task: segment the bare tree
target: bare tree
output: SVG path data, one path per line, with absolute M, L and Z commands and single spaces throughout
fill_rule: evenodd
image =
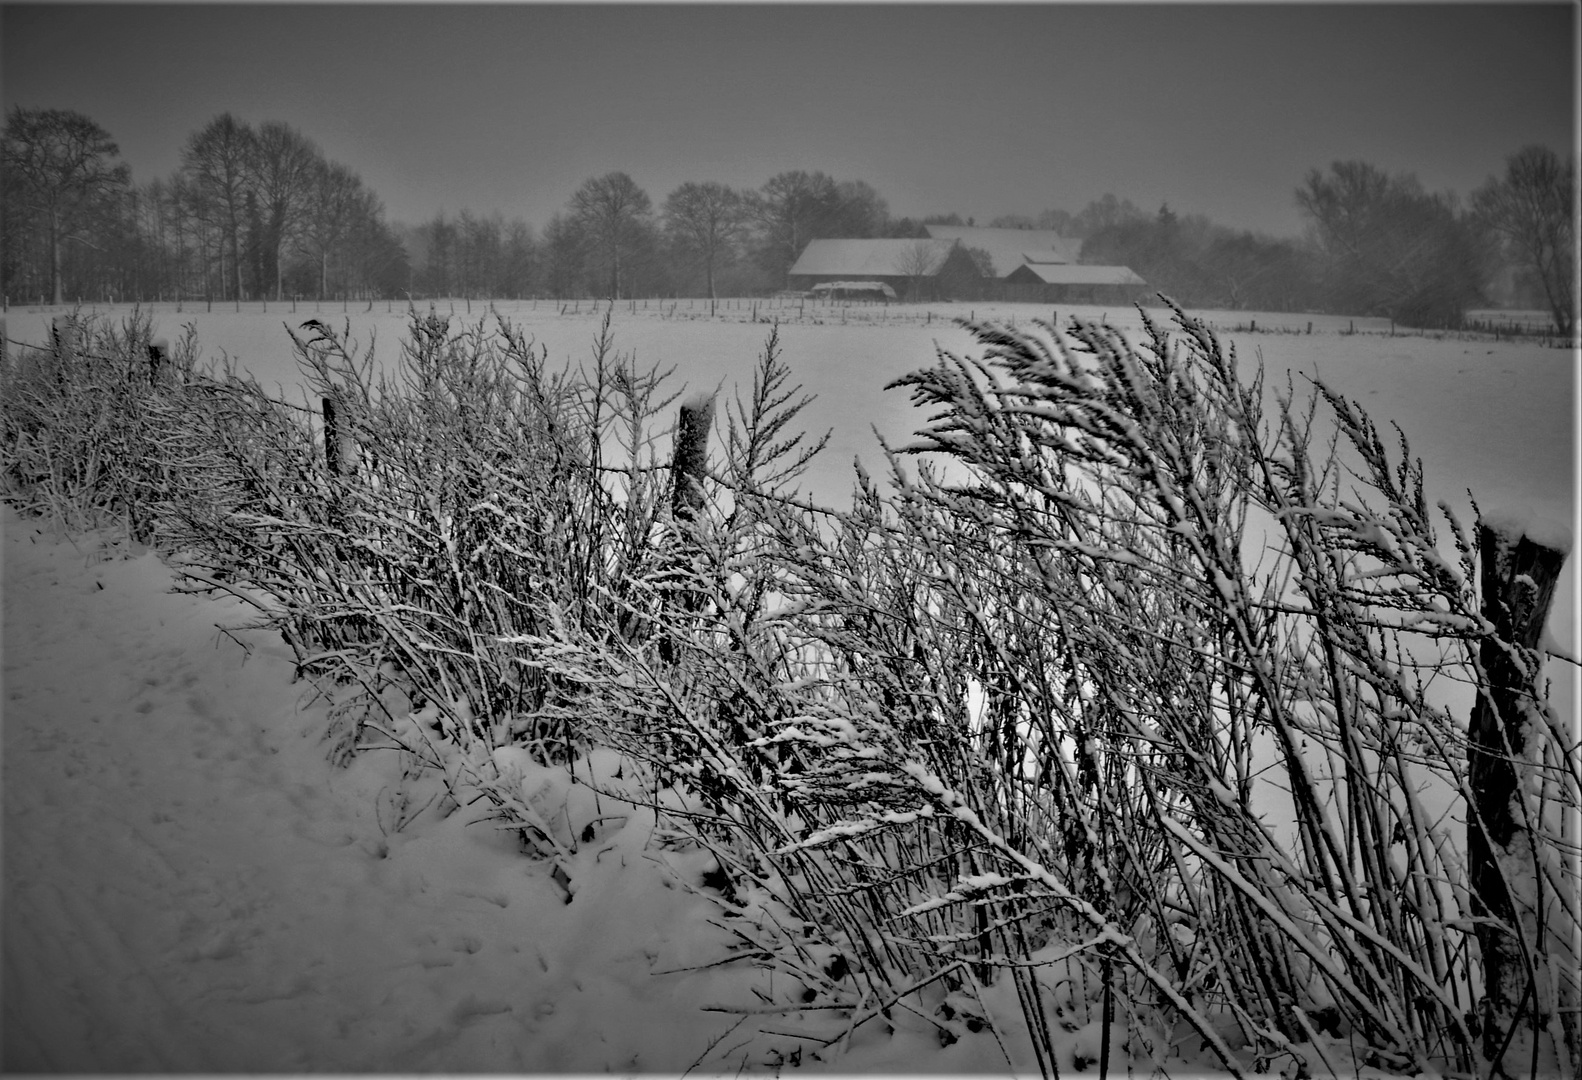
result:
M 544 284 L 555 298 L 566 298 L 578 293 L 583 275 L 586 244 L 584 232 L 575 218 L 556 213 L 545 228 L 543 245 L 544 267 Z
M 743 234 L 747 220 L 747 204 L 740 193 L 720 182 L 685 182 L 667 197 L 663 212 L 666 231 L 678 247 L 702 259 L 705 269 L 708 294 L 711 299 L 715 297 L 714 270 L 719 260 Z
M 459 216 L 457 226 L 462 293 L 466 296 L 500 296 L 499 282 L 504 260 L 503 238 L 505 227 L 503 216 L 497 211 L 487 217 L 464 209 Z
M 839 191 L 834 181 L 824 173 L 793 170 L 778 174 L 767 181 L 752 200 L 752 212 L 762 230 L 767 250 L 776 273 L 784 277 L 809 240 L 821 235 L 839 205 Z
M 534 291 L 537 283 L 539 264 L 539 247 L 531 227 L 521 218 L 513 218 L 506 225 L 503 240 L 503 258 L 501 288 L 501 295 L 522 298 Z
M 384 206 L 373 192 L 364 188 L 360 191 L 354 206 L 350 227 L 341 243 L 345 276 L 344 286 L 352 295 L 391 296 L 411 289 L 411 269 L 407 252 L 384 217 Z
M 938 273 L 948 255 L 949 247 L 939 240 L 919 239 L 906 246 L 895 261 L 895 273 L 908 278 L 909 295 L 914 300 L 918 298 L 924 283 Z
M 1119 199 L 1111 193 L 1107 193 L 1099 199 L 1091 201 L 1082 211 L 1067 223 L 1068 235 L 1078 238 L 1085 238 L 1105 228 L 1122 225 L 1147 219 L 1147 215 L 1128 199 Z
M 121 195 L 129 181 L 129 167 L 112 162 L 120 153 L 110 135 L 83 114 L 64 110 L 29 110 L 14 106 L 7 118 L 4 140 L 5 195 L 10 219 L 17 220 L 11 211 L 22 210 L 20 217 L 43 229 L 47 238 L 54 303 L 63 303 L 61 264 L 62 246 L 68 239 L 92 244 L 88 231 L 106 207 Z
M 1413 326 L 1458 326 L 1466 308 L 1480 298 L 1489 254 L 1478 241 L 1479 236 L 1452 196 L 1428 194 L 1410 173 L 1392 177 L 1364 161 L 1334 162 L 1328 174 L 1313 168 L 1296 194 L 1298 206 L 1312 219 L 1327 271 L 1330 309 L 1361 314 L 1383 314 Z
M 227 112 L 214 118 L 210 123 L 190 137 L 182 153 L 182 168 L 189 178 L 198 212 L 218 226 L 231 251 L 235 298 L 241 300 L 243 293 L 241 243 L 241 228 L 245 216 L 255 135 L 247 125 Z
M 303 241 L 306 249 L 316 257 L 320 270 L 319 294 L 322 299 L 328 290 L 328 266 L 330 253 L 347 234 L 358 214 L 372 211 L 373 195 L 364 191 L 360 177 L 340 163 L 321 161 L 315 169 L 311 209 L 304 222 Z
M 836 186 L 836 202 L 830 222 L 831 234 L 843 238 L 870 238 L 884 236 L 890 221 L 887 202 L 874 188 L 865 181 L 840 181 Z
M 1563 160 L 1550 148 L 1534 144 L 1509 157 L 1504 178 L 1492 178 L 1473 194 L 1473 208 L 1479 219 L 1502 236 L 1514 261 L 1535 274 L 1544 291 L 1558 330 L 1567 337 L 1575 332 L 1577 300 L 1575 202 L 1577 187 L 1575 159 Z
M 650 197 L 624 172 L 611 172 L 603 176 L 589 179 L 572 196 L 569 207 L 572 214 L 594 245 L 608 260 L 611 299 L 620 299 L 622 258 L 636 244 L 642 223 L 651 216 L 652 209 Z
M 272 266 L 277 300 L 283 299 L 283 274 L 281 252 L 293 232 L 300 227 L 310 208 L 316 168 L 322 157 L 318 147 L 291 126 L 271 120 L 262 124 L 253 143 L 249 174 L 263 213 L 263 234 L 260 238 L 266 271 Z
M 190 267 L 186 266 L 184 257 L 184 277 L 189 281 L 194 274 L 201 286 L 193 291 L 207 297 L 213 294 L 212 263 L 218 251 L 223 275 L 223 241 L 209 216 L 204 197 L 186 173 L 178 171 L 172 182 L 172 211 L 177 222 L 178 242 L 184 252 L 186 240 L 190 238 L 194 258 Z

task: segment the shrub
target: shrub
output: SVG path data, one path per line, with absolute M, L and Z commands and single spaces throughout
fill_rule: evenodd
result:
M 829 1041 L 931 987 L 950 996 L 927 1016 L 945 1039 L 957 1037 L 963 1000 L 991 999 L 1008 981 L 1044 1070 L 1055 1069 L 1061 1040 L 1049 1024 L 1118 1026 L 1133 1057 L 1164 1062 L 1200 1043 L 1230 1069 L 1262 1064 L 1325 1031 L 1345 1032 L 1387 1068 L 1472 1070 L 1479 1059 L 1469 1015 L 1481 985 L 1463 837 L 1473 800 L 1465 723 L 1453 717 L 1442 691 L 1455 683 L 1484 685 L 1476 648 L 1492 634 L 1475 598 L 1476 545 L 1441 507 L 1458 559 L 1442 557 L 1421 471 L 1402 443 L 1397 460 L 1361 409 L 1321 385 L 1302 409 L 1288 388 L 1272 421 L 1264 416 L 1261 375 L 1247 385 L 1210 331 L 1177 311 L 1178 340 L 1151 322 L 1141 350 L 1110 329 L 1074 321 L 1066 335 L 974 326 L 984 360 L 952 356 L 897 383 L 936 413 L 911 453 L 934 456 L 909 477 L 893 454 L 891 498 L 862 477 L 851 512 L 832 514 L 725 475 L 735 509 L 696 524 L 690 590 L 707 598 L 709 618 L 669 617 L 671 663 L 564 637 L 540 642 L 565 677 L 596 687 L 609 738 L 694 794 L 690 831 L 736 875 L 736 894 L 778 897 L 784 922 L 735 912 L 744 955 L 772 957 L 820 1002 L 852 1010 Z M 1526 822 L 1545 851 L 1566 851 L 1558 821 L 1579 804 L 1575 750 L 1550 713 L 1527 759 L 1548 804 Z M 1564 946 L 1574 924 L 1563 870 L 1538 886 L 1547 940 L 1509 926 L 1536 956 Z M 1319 408 L 1331 415 L 1337 436 L 1320 438 Z M 813 958 L 838 954 L 841 978 Z
M 181 410 L 176 403 L 193 369 L 197 349 L 190 328 L 163 365 L 152 365 L 149 352 L 151 324 L 148 314 L 136 310 L 118 327 L 106 320 L 75 313 L 56 320 L 56 338 L 46 348 L 21 345 L 0 364 L 0 472 L 6 497 L 25 511 L 49 514 L 74 530 L 123 527 L 145 541 L 153 539 L 145 508 L 167 488 L 172 479 L 159 466 L 158 442 L 181 426 Z

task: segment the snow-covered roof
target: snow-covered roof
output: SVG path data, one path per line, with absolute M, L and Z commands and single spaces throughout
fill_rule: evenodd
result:
M 1021 265 L 1030 261 L 1045 262 L 1077 263 L 1081 243 L 1052 230 L 927 225 L 926 229 L 931 237 L 956 241 L 967 247 L 987 251 L 992 258 L 995 276 L 1004 278 Z
M 954 245 L 954 241 L 942 240 L 893 239 L 817 239 L 810 242 L 790 270 L 791 275 L 811 276 L 838 275 L 856 277 L 931 277 L 941 269 Z M 917 253 L 919 244 L 928 245 L 934 256 L 934 264 L 929 274 L 918 274 Z
M 1128 267 L 1078 264 L 1039 264 L 1026 263 L 1014 269 L 1005 279 L 1009 281 L 1027 281 L 1031 279 L 1054 285 L 1123 285 L 1146 286 L 1146 281 Z

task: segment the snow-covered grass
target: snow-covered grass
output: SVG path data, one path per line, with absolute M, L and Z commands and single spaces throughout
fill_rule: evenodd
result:
M 326 708 L 292 679 L 291 655 L 275 636 L 216 630 L 248 616 L 237 601 L 173 594 L 171 574 L 153 553 L 92 535 L 70 537 L 4 508 L 4 1067 L 11 1072 L 678 1072 L 732 1070 L 752 1025 L 708 1051 L 736 1018 L 701 1009 L 778 989 L 748 965 L 711 969 L 731 935 L 716 905 L 701 895 L 707 858 L 652 846 L 653 813 L 621 808 L 571 860 L 572 902 L 546 862 L 524 858 L 512 836 L 460 814 L 417 813 L 440 785 L 405 781 L 398 753 L 367 753 L 340 770 L 325 761 Z M 862 1066 L 979 1073 L 992 1044 L 942 1054 L 913 1032 L 859 1047 Z M 592 794 L 559 771 L 527 768 L 546 817 L 584 828 Z M 757 1036 L 759 1053 L 797 1042 Z
M 746 964 L 710 968 L 735 939 L 708 884 L 708 854 L 648 849 L 655 818 L 640 810 L 611 825 L 571 863 L 572 901 L 544 861 L 524 859 L 515 841 L 460 814 L 417 813 L 439 785 L 413 786 L 396 754 L 363 754 L 342 770 L 325 762 L 326 711 L 292 676 L 291 653 L 272 635 L 217 630 L 248 615 L 237 602 L 174 594 L 172 573 L 150 552 L 101 535 L 68 536 L 4 507 L 4 1066 L 8 1072 L 682 1073 L 733 1074 L 744 1054 L 813 1072 L 990 1075 L 1010 1072 L 994 1039 L 982 1032 L 943 1048 L 931 1026 L 904 1011 L 858 1030 L 838 1054 L 775 1032 L 786 1027 L 772 1012 L 738 1027 L 737 1017 L 703 1008 L 784 1000 L 793 989 Z M 592 793 L 560 771 L 526 768 L 547 814 L 580 829 Z M 1014 999 L 1002 987 L 971 1013 L 992 1015 L 1021 1074 L 1032 1072 Z M 1098 1024 L 1061 1034 L 1062 1069 L 1097 1069 Z M 1352 1076 L 1346 1041 L 1323 1036 L 1319 1048 Z M 1358 1064 L 1362 1078 L 1385 1074 Z
M 392 833 L 403 840 L 373 846 L 381 864 L 397 857 L 397 849 L 412 847 L 416 838 L 434 836 L 436 849 L 442 848 L 463 865 L 448 871 L 457 880 L 466 879 L 473 865 L 489 852 L 520 870 L 528 863 L 545 887 L 538 900 L 559 905 L 561 912 L 588 911 L 590 899 L 612 908 L 598 917 L 617 919 L 626 910 L 624 896 L 632 899 L 630 910 L 641 910 L 648 893 L 664 885 L 655 885 L 657 879 L 624 870 L 617 876 L 609 869 L 609 860 L 636 855 L 651 861 L 656 854 L 677 864 L 684 878 L 690 874 L 694 884 L 719 883 L 721 874 L 712 868 L 707 851 L 689 851 L 685 840 L 654 844 L 654 838 L 635 823 L 644 816 L 617 801 L 602 807 L 598 801 L 614 799 L 622 783 L 631 783 L 642 773 L 643 762 L 598 755 L 585 758 L 605 794 L 590 799 L 587 787 L 573 785 L 562 769 L 542 764 L 542 758 L 515 760 L 509 756 L 521 752 L 496 749 L 491 769 L 501 778 L 495 783 L 497 805 L 503 788 L 515 787 L 505 802 L 517 808 L 511 821 L 536 820 L 536 858 L 524 859 L 516 852 L 515 841 L 499 847 L 499 835 L 512 836 L 523 829 L 496 835 L 494 844 L 478 845 L 476 834 L 490 828 L 488 821 L 465 830 L 460 823 L 468 814 L 441 814 L 430 811 L 413 815 L 431 795 L 439 808 L 445 808 L 445 795 L 433 773 L 414 777 L 413 757 L 404 751 L 372 751 L 355 758 L 350 771 L 336 774 L 306 752 L 294 764 L 303 774 L 345 779 L 367 771 L 371 761 L 386 758 L 379 789 L 386 795 L 368 799 L 370 788 L 349 791 L 348 806 L 360 796 L 375 807 L 374 823 L 380 834 Z M 1478 360 L 1459 359 L 1452 354 L 1424 356 L 1419 346 L 1453 345 L 1467 348 L 1480 344 L 1471 340 L 1392 338 L 1365 334 L 1329 336 L 1316 326 L 1314 334 L 1264 334 L 1266 324 L 1260 318 L 1258 335 L 1249 335 L 1242 345 L 1264 345 L 1264 358 L 1273 373 L 1282 366 L 1301 367 L 1301 362 L 1324 364 L 1319 373 L 1341 391 L 1360 398 L 1377 417 L 1390 416 L 1372 400 L 1381 385 L 1395 390 L 1408 407 L 1424 408 L 1423 399 L 1433 401 L 1435 391 L 1441 400 L 1449 396 L 1452 416 L 1474 415 L 1480 424 L 1492 417 L 1495 431 L 1522 438 L 1520 445 L 1529 453 L 1535 444 L 1540 448 L 1569 443 L 1569 408 L 1572 401 L 1568 370 L 1559 378 L 1541 356 L 1525 357 L 1539 390 L 1530 400 L 1522 399 L 1515 418 L 1490 410 L 1494 395 L 1467 406 L 1452 394 L 1446 395 L 1442 384 L 1458 381 L 1485 387 L 1500 384 L 1504 400 L 1514 396 L 1510 385 L 1486 378 L 1488 373 Z M 894 442 L 906 442 L 922 420 L 908 408 L 898 392 L 886 394 L 871 389 L 928 362 L 933 340 L 961 351 L 968 342 L 961 331 L 947 325 L 944 328 L 925 316 L 920 325 L 894 324 L 882 310 L 846 314 L 846 323 L 825 322 L 822 326 L 806 320 L 787 327 L 783 333 L 784 359 L 807 388 L 822 396 L 800 418 L 808 427 L 823 427 L 818 409 L 830 417 L 829 426 L 837 428 L 836 442 L 860 446 L 860 453 L 872 464 L 875 456 L 866 427 L 871 422 Z M 616 330 L 621 348 L 637 350 L 640 364 L 677 365 L 679 375 L 694 387 L 710 388 L 719 382 L 742 384 L 752 377 L 751 358 L 761 351 L 767 327 L 761 324 L 701 321 L 677 313 L 617 311 Z M 939 1052 L 941 1030 L 937 1016 L 951 1014 L 972 1016 L 970 1003 L 959 1001 L 944 1014 L 935 1011 L 935 1020 L 906 1015 L 902 1010 L 892 1010 L 893 1015 L 859 1029 L 845 1045 L 843 1055 L 824 1054 L 825 1062 L 833 1058 L 836 1068 L 857 1068 L 883 1064 L 902 1068 L 946 1068 L 954 1072 L 970 1066 L 973 1070 L 1005 1066 L 998 1047 L 981 1033 L 971 1037 L 971 1025 L 948 1024 L 957 1042 L 944 1053 Z M 447 998 L 447 1031 L 454 1031 L 454 1038 L 443 1033 L 431 1036 L 441 1049 L 435 1058 L 423 1059 L 423 1044 L 401 1043 L 407 1059 L 435 1061 L 436 1067 L 472 1068 L 474 1061 L 503 1062 L 506 1068 L 534 1067 L 534 1063 L 548 1060 L 534 1057 L 531 1047 L 541 1043 L 523 1020 L 518 1003 L 486 995 L 457 1003 Z M 1517 463 L 1530 464 L 1536 460 L 1540 466 L 1526 472 L 1526 484 L 1493 501 L 1480 491 L 1480 503 L 1500 502 L 1504 513 L 1569 518 L 1575 510 L 1570 491 L 1570 454 L 1546 458 L 1542 452 L 1533 457 L 1508 454 L 1503 464 L 1490 473 L 1508 488 Z M 734 1030 L 732 1037 L 716 1046 L 705 1067 L 729 1067 L 733 1060 L 775 1061 L 777 1039 L 783 1046 L 778 1052 L 790 1064 L 815 1065 L 809 1043 L 755 1032 L 752 1023 Z M 780 964 L 778 988 L 773 985 L 775 973 L 753 971 L 750 963 L 708 969 L 719 985 L 710 984 L 710 990 L 724 995 L 718 1001 L 739 1006 L 749 1000 L 749 984 L 768 997 L 763 1008 L 794 1008 L 799 999 L 785 999 L 785 964 Z M 976 1008 L 990 1012 L 1010 1057 L 1020 1069 L 1036 1064 L 1028 1057 L 1025 1028 L 1019 1027 L 1020 1010 L 1009 980 L 1002 980 L 983 994 Z M 552 361 L 585 358 L 595 326 L 582 316 L 561 316 L 558 311 L 536 324 L 529 322 L 526 328 L 545 345 Z M 737 926 L 734 939 L 721 924 L 682 936 L 702 954 L 716 955 L 725 941 L 762 943 L 771 932 L 764 922 L 764 913 L 786 914 L 778 901 L 766 897 L 750 898 L 748 910 L 757 913 L 757 923 Z M 1079 1045 L 1092 1032 L 1092 1002 L 1085 1003 L 1074 1031 L 1057 1029 L 1051 1044 L 1063 1068 L 1077 1067 L 1083 1048 Z M 621 1057 L 621 1050 L 630 1043 L 610 1044 L 606 1035 L 607 1054 L 597 1059 L 605 1068 L 682 1068 L 692 1060 L 682 1049 L 676 1057 Z M 585 956 L 594 968 L 617 972 L 612 977 L 634 997 L 640 997 L 633 985 L 651 986 L 640 967 L 622 969 L 622 958 L 583 947 L 575 956 Z M 819 500 L 840 502 L 850 484 L 849 457 L 827 473 L 809 472 L 805 482 Z M 1469 453 L 1467 444 L 1473 441 L 1464 427 L 1445 440 L 1449 449 L 1431 449 L 1429 475 L 1433 479 L 1441 458 L 1470 455 L 1484 464 L 1489 445 L 1500 449 L 1498 437 L 1479 446 L 1475 442 Z M 678 1040 L 663 1045 L 706 1048 L 709 1030 L 665 1017 L 659 1019 Z M 409 746 L 427 738 L 422 721 L 435 704 L 415 710 L 411 720 L 400 717 L 411 730 L 402 728 L 394 733 L 408 738 Z M 206 339 L 203 347 L 233 352 L 255 374 L 264 374 L 266 382 L 274 377 L 259 369 L 267 367 L 267 356 L 274 355 L 260 350 L 264 360 L 251 359 L 241 347 L 233 349 L 221 342 L 212 346 Z M 711 913 L 716 925 L 727 907 L 689 896 L 695 929 Z M 1567 612 L 1563 601 L 1552 636 L 1562 648 L 1569 641 L 1574 652 L 1574 635 L 1568 633 L 1575 603 Z M 1365 356 L 1371 367 L 1354 364 L 1355 350 L 1376 340 L 1379 348 L 1402 348 L 1399 354 L 1380 355 L 1370 350 Z M 634 1003 L 623 998 L 616 1002 L 628 1007 L 613 1011 L 622 1016 L 623 1032 L 630 1026 L 624 1018 L 633 1012 L 649 1015 L 647 998 Z M 9 949 L 7 959 L 7 1032 L 14 1030 L 10 1021 L 14 993 Z M 12 576 L 7 574 L 7 641 L 12 640 Z M 566 1066 L 555 1060 L 542 1067 L 594 1068 L 591 1059 L 579 1058 Z M 598 1009 L 599 1018 L 587 1022 L 588 1026 L 578 1030 L 592 1032 L 610 1023 L 609 1016 Z M 1402 420 L 1417 449 L 1422 450 L 1422 433 L 1409 420 Z M 1307 355 L 1300 346 L 1323 342 L 1342 358 L 1319 350 Z M 809 719 L 795 738 L 807 738 L 821 729 Z M 400 1062 L 400 1054 L 395 1059 L 379 1055 L 393 1050 L 388 1038 L 373 1060 Z M 1558 432 L 1551 421 L 1561 411 L 1556 408 L 1557 400 L 1564 405 L 1565 421 Z M 980 875 L 964 883 L 971 887 L 993 887 L 994 883 Z M 296 372 L 280 371 L 277 381 L 290 385 L 297 378 Z M 472 1035 L 473 1029 L 488 1027 L 490 1043 L 482 1049 L 483 1035 Z M 791 1059 L 791 1046 L 809 1045 L 809 1052 Z M 736 883 L 759 880 L 753 873 L 734 875 Z M 228 946 L 222 942 L 217 948 L 222 960 L 233 957 Z M 8 520 L 8 553 L 18 523 Z M 924 987 L 916 1000 L 937 1007 Z M 304 815 L 315 819 L 325 816 L 321 808 L 310 808 Z M 320 731 L 331 725 L 322 713 L 315 720 Z M 814 946 L 792 942 L 790 951 L 806 951 Z M 1328 1046 L 1331 1062 L 1345 1047 Z M 503 1016 L 506 1035 L 500 1035 L 495 1020 Z M 729 653 L 721 653 L 722 671 L 730 666 Z M 397 335 L 381 329 L 380 336 L 386 343 Z M 157 741 L 167 744 L 181 741 L 174 734 Z M 8 904 L 7 933 L 13 932 L 10 912 L 14 905 Z M 806 973 L 816 984 L 822 978 L 815 969 Z M 1130 1003 L 1123 1003 L 1121 1012 L 1135 1015 Z M 799 364 L 798 349 L 812 347 Z M 952 979 L 957 987 L 972 984 L 970 980 Z M 20 337 L 14 314 L 11 336 Z M 10 694 L 12 681 L 8 658 L 7 689 Z M 484 768 L 479 762 L 464 763 L 468 769 Z M 562 903 L 569 889 L 572 892 L 572 904 Z M 1024 323 L 1029 312 L 1025 309 L 1016 314 Z M 1461 364 L 1450 379 L 1449 364 Z M 1322 1047 L 1325 1036 L 1316 1036 L 1314 1045 Z M 544 858 L 546 849 L 553 848 L 556 857 Z M 341 1061 L 326 1050 L 324 1060 Z M 1496 362 L 1510 363 L 1504 351 Z M 1396 378 L 1381 378 L 1381 372 L 1393 372 Z M 192 843 L 205 851 L 202 837 Z M 59 845 L 45 844 L 46 851 L 58 850 Z M 1570 597 L 1563 581 L 1561 597 Z M 627 792 L 641 801 L 641 791 Z M 127 1053 L 125 1041 L 118 1045 L 120 1052 Z M 740 855 L 722 852 L 722 857 L 737 858 Z M 481 955 L 487 950 L 480 948 L 468 955 Z M 765 1014 L 748 1018 L 756 1024 Z M 726 345 L 740 350 L 728 355 Z M 857 315 L 881 316 L 859 320 Z M 8 823 L 11 786 L 8 784 Z M 733 880 L 733 875 L 723 875 L 724 882 Z M 231 315 L 231 321 L 250 317 Z M 567 930 L 574 941 L 578 931 Z M 7 1036 L 8 1066 L 11 1042 Z M 1283 362 L 1273 355 L 1278 348 Z M 11 845 L 7 845 L 9 870 Z M 1339 378 L 1332 367 L 1341 367 Z M 744 335 L 739 342 L 730 335 Z M 1444 475 L 1465 475 L 1447 471 Z M 307 1067 L 288 1063 L 286 1067 Z M 664 940 L 662 928 L 657 939 Z

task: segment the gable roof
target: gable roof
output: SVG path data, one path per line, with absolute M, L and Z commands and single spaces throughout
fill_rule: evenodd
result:
M 1146 286 L 1146 281 L 1128 267 L 1078 264 L 1039 264 L 1027 263 L 1017 267 L 1006 277 L 1006 281 L 1031 283 L 1038 281 L 1054 285 L 1121 285 Z
M 953 240 L 879 239 L 815 239 L 808 244 L 788 273 L 794 276 L 816 276 L 833 275 L 854 278 L 932 276 L 941 270 L 955 245 Z M 908 266 L 919 243 L 928 245 L 935 253 L 935 265 L 928 275 L 917 275 L 914 262 Z
M 995 277 L 1003 278 L 1024 263 L 1031 261 L 1044 262 L 1077 263 L 1081 243 L 1052 230 L 926 225 L 925 229 L 931 237 L 957 241 L 966 247 L 982 249 L 991 255 Z

